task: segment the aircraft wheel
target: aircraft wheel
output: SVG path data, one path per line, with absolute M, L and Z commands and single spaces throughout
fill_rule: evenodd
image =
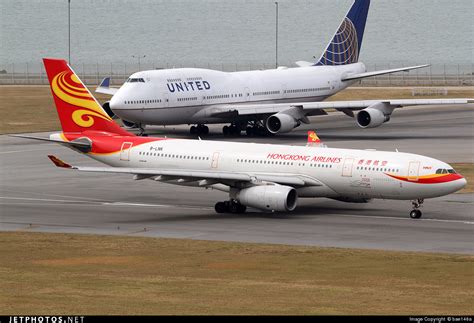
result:
M 196 126 L 191 126 L 190 129 L 190 134 L 192 134 L 193 135 L 197 133 L 197 129 Z
M 242 214 L 246 212 L 246 206 L 239 203 L 237 209 L 237 213 Z
M 209 134 L 209 128 L 207 126 L 203 126 L 202 131 L 203 134 L 205 135 Z
M 230 134 L 233 135 L 240 135 L 240 131 L 241 132 L 239 127 L 235 126 L 231 126 L 230 128 L 229 126 Z
M 228 207 L 226 206 L 225 202 L 217 202 L 215 205 L 215 211 L 218 213 L 226 213 L 228 211 Z
M 410 213 L 410 217 L 413 219 L 417 219 L 421 218 L 422 214 L 422 212 L 420 210 L 416 209 L 417 210 L 412 210 Z
M 248 127 L 247 126 L 246 131 L 247 136 L 254 136 L 255 132 L 254 128 L 252 127 Z
M 227 127 L 229 126 L 224 126 L 222 131 L 223 131 L 224 136 L 226 136 L 230 135 L 231 131 L 232 128 Z

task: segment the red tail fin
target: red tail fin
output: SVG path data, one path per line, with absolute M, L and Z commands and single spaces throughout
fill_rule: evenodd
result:
M 45 58 L 43 60 L 50 84 L 56 107 L 63 131 L 64 132 L 82 132 L 87 130 L 104 131 L 120 135 L 129 136 L 134 136 L 124 130 L 113 121 L 107 114 L 78 77 L 67 64 L 65 60 L 57 59 L 49 59 Z

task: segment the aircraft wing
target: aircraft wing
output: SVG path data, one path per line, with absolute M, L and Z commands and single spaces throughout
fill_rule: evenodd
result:
M 354 116 L 353 111 L 361 110 L 379 103 L 387 104 L 394 109 L 406 106 L 427 105 L 448 105 L 474 103 L 474 99 L 397 99 L 393 100 L 389 99 L 383 100 L 338 101 L 306 102 L 285 103 L 273 104 L 269 103 L 261 104 L 235 105 L 228 105 L 216 106 L 206 109 L 207 115 L 216 117 L 233 116 L 245 116 L 256 115 L 260 116 L 269 115 L 281 112 L 286 112 L 293 109 L 296 114 L 295 117 L 300 119 L 306 116 L 323 115 L 328 113 L 324 110 L 335 109 L 344 113 L 352 117 Z
M 96 89 L 95 92 L 104 94 L 111 95 L 113 96 L 118 90 L 118 88 L 111 88 L 110 85 L 110 77 L 105 77 L 107 78 L 104 78 Z
M 258 185 L 264 183 L 271 183 L 301 187 L 304 186 L 322 186 L 323 184 L 315 178 L 306 175 L 296 174 L 285 174 L 238 172 L 206 171 L 187 169 L 167 169 L 139 168 L 117 167 L 97 167 L 75 166 L 69 164 L 52 155 L 47 155 L 57 167 L 89 172 L 127 174 L 135 175 L 134 179 L 138 180 L 148 178 L 154 178 L 155 180 L 164 182 L 177 180 L 178 182 L 199 182 L 199 186 L 208 186 L 218 183 L 233 186 L 239 183 L 247 183 L 251 185 Z

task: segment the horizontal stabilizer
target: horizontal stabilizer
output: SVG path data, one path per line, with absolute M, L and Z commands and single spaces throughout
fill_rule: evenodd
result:
M 300 67 L 307 67 L 315 65 L 313 64 L 315 63 L 304 61 L 298 61 L 294 63 L 296 64 L 296 65 Z
M 421 65 L 408 67 L 392 69 L 391 69 L 369 72 L 362 73 L 349 75 L 342 77 L 342 81 L 354 80 L 369 77 L 380 75 L 393 73 L 403 71 L 408 71 L 410 70 L 422 68 L 430 66 L 429 64 L 424 64 L 426 65 Z
M 74 141 L 64 141 L 46 138 L 37 137 L 24 135 L 10 135 L 8 136 L 35 140 L 51 142 L 57 143 L 73 148 L 80 150 L 82 152 L 86 153 L 90 151 L 91 151 L 92 145 L 90 142 Z
M 116 88 L 111 88 L 110 85 L 110 77 L 105 77 L 107 78 L 104 78 L 96 89 L 95 92 L 105 94 L 114 96 L 113 95 L 119 90 Z

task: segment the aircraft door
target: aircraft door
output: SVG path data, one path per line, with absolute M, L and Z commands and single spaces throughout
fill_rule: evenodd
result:
M 129 161 L 130 159 L 130 151 L 132 147 L 133 143 L 131 142 L 123 142 L 120 153 L 120 160 L 123 161 Z
M 416 161 L 415 162 L 411 162 L 409 163 L 408 174 L 408 180 L 411 181 L 418 181 L 419 176 L 419 172 L 420 162 Z
M 163 101 L 162 102 L 164 107 L 168 107 L 169 106 L 169 102 L 168 93 L 163 93 L 162 98 Z
M 345 158 L 342 171 L 342 176 L 345 177 L 352 177 L 352 170 L 353 166 L 354 158 Z
M 250 91 L 248 87 L 247 86 L 244 90 L 243 96 L 244 94 L 245 101 L 250 101 Z
M 219 153 L 220 152 L 215 152 L 213 155 L 212 159 L 211 168 L 215 168 L 214 169 L 218 167 Z

